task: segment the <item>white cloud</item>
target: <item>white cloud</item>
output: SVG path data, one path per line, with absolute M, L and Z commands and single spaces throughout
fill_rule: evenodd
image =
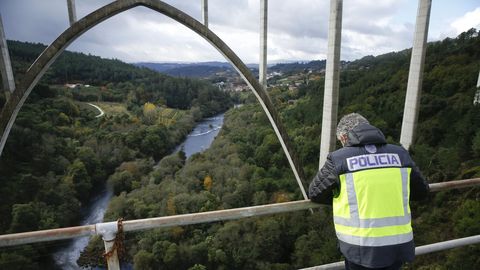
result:
M 69 47 L 69 49 L 106 57 L 117 58 L 130 62 L 141 61 L 208 61 L 225 59 L 212 46 L 192 31 L 163 15 L 143 7 L 137 7 L 116 16 L 100 24 L 83 35 Z M 398 0 L 372 1 L 368 0 L 344 0 L 343 7 L 342 51 L 341 59 L 352 60 L 367 55 L 374 55 L 405 49 L 412 45 L 416 5 L 416 1 Z M 326 55 L 329 9 L 329 1 L 294 0 L 270 1 L 268 21 L 268 61 L 323 59 Z M 68 14 L 65 0 L 0 0 L 0 6 L 7 38 L 28 41 L 50 43 L 63 31 L 68 27 Z M 259 0 L 209 0 L 209 27 L 232 48 L 243 61 L 249 63 L 258 62 L 259 54 Z M 457 12 L 443 25 L 430 24 L 431 32 L 437 36 L 437 28 L 448 29 L 456 35 L 480 24 L 480 7 L 467 13 L 471 8 L 458 3 L 455 7 L 461 9 L 462 13 Z M 201 20 L 200 0 L 166 0 L 167 3 L 185 12 L 196 19 Z M 78 19 L 113 0 L 76 0 Z M 439 2 L 435 7 L 440 8 L 444 3 Z
M 343 24 L 342 35 L 342 59 L 352 60 L 360 58 L 367 55 L 377 55 L 394 51 L 402 50 L 411 46 L 413 34 L 413 24 L 403 16 L 400 20 L 400 13 L 406 11 L 406 1 L 398 1 L 394 0 L 386 1 L 374 1 L 362 0 L 353 2 L 347 1 L 344 4 Z
M 457 35 L 472 28 L 480 28 L 480 7 L 477 7 L 476 9 L 470 12 L 468 12 L 461 17 L 458 18 L 453 21 L 450 26 L 455 31 L 454 34 Z

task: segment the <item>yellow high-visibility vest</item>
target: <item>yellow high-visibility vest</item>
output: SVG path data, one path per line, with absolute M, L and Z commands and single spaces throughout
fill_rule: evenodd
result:
M 353 245 L 374 247 L 379 246 L 394 245 L 408 242 L 413 240 L 409 202 L 409 188 L 411 168 L 391 167 L 389 168 L 376 168 L 345 173 L 339 176 L 340 188 L 333 200 L 333 211 L 335 228 L 338 239 L 346 243 Z

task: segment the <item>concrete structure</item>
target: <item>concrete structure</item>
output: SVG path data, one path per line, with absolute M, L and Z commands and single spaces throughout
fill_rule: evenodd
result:
M 258 100 L 271 124 L 286 156 L 304 198 L 307 199 L 303 181 L 304 177 L 303 168 L 300 164 L 291 144 L 288 135 L 270 98 L 264 88 L 259 83 L 250 70 L 232 50 L 214 33 L 198 21 L 187 14 L 163 2 L 155 0 L 117 0 L 92 12 L 66 30 L 51 44 L 45 49 L 27 71 L 19 85 L 12 94 L 10 98 L 5 104 L 0 115 L 0 130 L 2 134 L 0 142 L 0 157 L 11 129 L 19 111 L 33 88 L 56 59 L 66 48 L 70 44 L 77 38 L 90 29 L 103 21 L 120 13 L 138 6 L 144 6 L 165 15 L 182 24 L 195 32 L 206 40 L 224 56 L 238 72 L 253 92 Z
M 77 20 L 76 14 L 75 1 L 76 0 L 67 0 L 68 9 L 69 19 L 70 25 L 74 24 Z
M 7 43 L 3 27 L 3 24 L 1 14 L 0 15 L 0 51 L 1 49 L 0 56 L 0 68 L 3 84 L 3 89 L 8 100 L 10 94 L 15 90 L 15 83 L 11 63 Z
M 343 0 L 330 0 L 330 7 L 329 28 L 328 37 L 328 46 L 326 68 L 325 76 L 324 99 L 322 119 L 322 127 L 320 149 L 319 168 L 321 168 L 325 162 L 329 153 L 335 149 L 336 139 L 336 131 L 338 108 L 339 82 L 340 68 L 341 35 L 342 23 L 342 16 Z
M 260 44 L 259 77 L 259 81 L 262 86 L 266 89 L 267 85 L 267 79 L 266 75 L 267 71 L 267 40 L 268 18 L 268 0 L 261 0 L 260 3 Z
M 401 145 L 408 150 L 413 143 L 418 116 L 422 85 L 424 65 L 427 43 L 428 30 L 431 6 L 431 0 L 419 0 L 419 4 L 417 13 L 415 33 L 411 57 L 406 96 L 404 110 L 400 140 Z
M 476 87 L 476 92 L 474 97 L 473 104 L 476 105 L 480 104 L 480 71 L 479 74 Z
M 477 81 L 477 85 L 476 86 L 478 90 L 480 87 L 480 71 L 479 74 Z
M 202 13 L 203 23 L 208 29 L 208 0 L 202 0 Z

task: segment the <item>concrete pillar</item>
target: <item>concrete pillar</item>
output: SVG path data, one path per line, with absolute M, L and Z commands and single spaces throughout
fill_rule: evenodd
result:
M 425 55 L 427 46 L 427 40 L 429 23 L 431 6 L 431 0 L 419 0 L 416 22 L 414 41 L 412 49 L 406 96 L 404 110 L 400 140 L 401 145 L 408 150 L 412 144 L 414 139 L 414 135 L 418 118 L 419 106 L 422 86 Z
M 15 83 L 11 63 L 7 44 L 6 37 L 4 32 L 2 19 L 0 13 L 0 51 L 1 49 L 0 56 L 0 68 L 3 84 L 3 89 L 5 90 L 7 99 L 11 93 L 15 90 Z
M 77 20 L 76 14 L 75 1 L 76 0 L 67 0 L 68 10 L 69 15 L 69 19 L 70 25 L 74 24 Z
M 475 105 L 479 105 L 480 103 L 480 71 L 479 74 L 476 87 L 476 92 L 474 96 L 473 103 Z
M 328 46 L 325 79 L 324 99 L 322 121 L 322 127 L 320 149 L 319 167 L 321 168 L 325 162 L 329 153 L 335 149 L 336 139 L 336 131 L 338 108 L 339 82 L 340 68 L 341 33 L 342 25 L 342 16 L 343 0 L 330 0 L 330 7 L 329 28 L 328 39 Z
M 259 81 L 262 86 L 266 89 L 267 85 L 266 75 L 267 69 L 267 30 L 268 8 L 268 0 L 261 0 L 260 3 L 260 53 L 259 76 Z
M 204 25 L 208 28 L 208 0 L 202 0 L 202 16 Z
M 480 71 L 479 74 L 477 81 L 477 86 L 476 84 L 477 89 L 480 88 Z

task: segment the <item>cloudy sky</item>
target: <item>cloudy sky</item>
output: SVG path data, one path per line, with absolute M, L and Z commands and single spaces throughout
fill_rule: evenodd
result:
M 100 24 L 83 35 L 69 46 L 68 50 L 84 52 L 109 58 L 116 58 L 128 62 L 148 61 L 153 62 L 182 62 L 225 61 L 223 57 L 204 40 L 185 27 L 163 15 L 142 7 L 138 7 L 116 16 Z M 411 47 L 418 0 L 344 0 L 341 59 L 354 60 L 366 55 L 376 55 L 392 51 L 396 51 Z M 329 6 L 329 0 L 269 0 L 268 41 L 268 63 L 287 61 L 324 59 L 326 55 Z M 49 44 L 69 26 L 66 0 L 0 0 L 0 10 L 7 39 L 35 42 Z M 245 63 L 257 63 L 259 58 L 259 10 L 260 0 L 209 0 L 209 28 L 223 39 L 239 56 Z M 472 27 L 480 29 L 480 0 L 449 1 L 445 0 L 433 0 L 429 32 L 429 41 L 439 40 L 448 37 L 454 37 Z M 166 2 L 180 9 L 196 19 L 201 20 L 201 0 L 167 0 Z M 77 18 L 79 19 L 112 0 L 76 0 Z

